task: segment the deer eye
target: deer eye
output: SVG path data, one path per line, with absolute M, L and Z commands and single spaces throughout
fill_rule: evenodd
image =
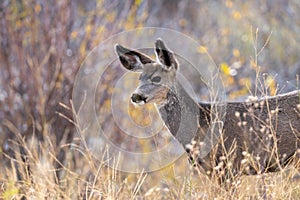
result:
M 161 81 L 161 77 L 157 76 L 156 76 L 152 78 L 151 81 L 157 83 L 159 83 Z

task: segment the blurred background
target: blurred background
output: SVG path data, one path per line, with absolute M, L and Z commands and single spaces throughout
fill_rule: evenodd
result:
M 68 157 L 68 144 L 74 140 L 75 128 L 72 122 L 73 115 L 69 108 L 73 85 L 77 71 L 88 53 L 102 41 L 114 34 L 140 27 L 162 27 L 176 30 L 188 35 L 200 43 L 199 51 L 208 53 L 220 69 L 227 94 L 228 100 L 236 100 L 243 99 L 248 95 L 274 94 L 291 91 L 300 87 L 299 77 L 300 71 L 300 2 L 296 0 L 231 1 L 185 0 L 162 0 L 158 1 L 142 0 L 114 1 L 102 0 L 1 0 L 0 5 L 0 161 L 0 171 L 5 171 L 21 163 L 11 161 L 20 156 L 22 162 L 26 163 L 31 156 L 28 150 L 22 144 L 34 137 L 34 142 L 30 146 L 35 146 L 39 151 L 45 149 L 53 154 L 52 161 L 57 168 L 58 180 L 63 177 L 60 173 L 63 169 L 60 164 L 72 161 L 74 170 L 81 166 L 72 156 L 73 160 Z M 20 172 L 16 174 L 16 180 L 23 180 L 25 175 Z M 4 181 L 10 173 L 0 174 L 0 181 Z M 105 106 L 104 100 L 100 106 Z M 116 76 L 110 78 L 118 78 L 117 72 Z

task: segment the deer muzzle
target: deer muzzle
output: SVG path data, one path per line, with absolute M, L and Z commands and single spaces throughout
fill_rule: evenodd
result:
M 131 99 L 133 103 L 142 104 L 146 103 L 147 97 L 144 95 L 136 93 L 134 93 L 133 95 L 132 93 Z

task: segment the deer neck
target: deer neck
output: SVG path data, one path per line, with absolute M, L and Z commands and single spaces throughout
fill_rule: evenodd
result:
M 199 132 L 199 120 L 200 110 L 198 105 L 192 98 L 178 81 L 170 89 L 168 93 L 166 102 L 162 105 L 158 106 L 160 114 L 165 124 L 174 137 L 183 145 L 189 144 Z

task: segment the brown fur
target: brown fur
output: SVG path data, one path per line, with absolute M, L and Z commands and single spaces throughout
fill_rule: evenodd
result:
M 231 175 L 239 174 L 243 173 L 248 174 L 253 174 L 277 171 L 293 161 L 297 154 L 299 146 L 300 132 L 300 91 L 296 91 L 282 95 L 243 102 L 228 102 L 222 105 L 215 105 L 207 103 L 196 103 L 189 95 L 176 79 L 176 72 L 179 66 L 172 52 L 166 48 L 161 40 L 157 40 L 155 50 L 158 62 L 139 52 L 128 49 L 120 45 L 116 45 L 116 51 L 124 67 L 129 70 L 141 72 L 140 83 L 132 98 L 134 103 L 156 103 L 159 109 L 160 114 L 165 124 L 178 141 L 185 147 L 193 164 L 202 168 L 207 172 L 211 173 L 223 173 L 222 177 L 225 178 Z M 220 137 L 216 137 L 212 143 L 212 149 L 205 155 L 201 154 L 204 150 L 202 142 L 204 141 L 211 128 L 211 121 L 216 114 L 215 108 L 223 110 L 226 109 L 225 117 L 220 119 L 223 121 L 223 127 L 221 131 Z M 155 82 L 153 77 L 159 76 L 161 79 L 160 83 Z

